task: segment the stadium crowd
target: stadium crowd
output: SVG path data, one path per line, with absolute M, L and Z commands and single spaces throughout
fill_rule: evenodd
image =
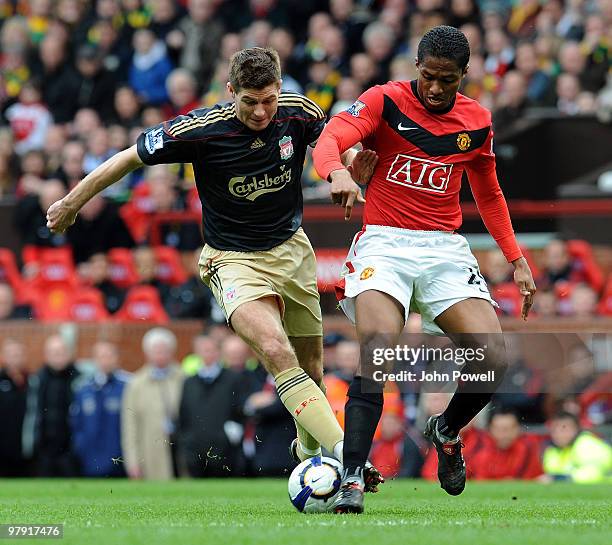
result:
M 19 256 L 0 247 L 0 320 L 148 321 L 162 323 L 171 319 L 196 318 L 219 324 L 224 317 L 198 276 L 197 260 L 202 242 L 198 224 L 175 221 L 156 223 L 158 214 L 200 210 L 190 165 L 155 166 L 133 173 L 88 203 L 67 235 L 52 234 L 46 227 L 46 208 L 113 154 L 133 144 L 142 129 L 197 107 L 231 99 L 226 90 L 228 59 L 240 47 L 271 46 L 279 52 L 283 65 L 283 88 L 304 93 L 331 115 L 347 108 L 369 86 L 392 79 L 414 79 L 415 44 L 429 27 L 445 23 L 460 27 L 469 38 L 473 57 L 462 91 L 493 110 L 496 133 L 509 131 L 539 107 L 570 116 L 612 112 L 612 0 L 378 0 L 184 0 L 6 0 L 0 2 L 0 198 L 16 199 L 15 226 L 24 248 Z M 90 365 L 75 365 L 70 347 L 59 335 L 46 339 L 44 367 L 28 376 L 20 342 L 4 338 L 0 358 L 0 415 L 6 426 L 0 454 L 1 475 L 172 477 L 178 476 L 279 475 L 293 467 L 286 448 L 296 432 L 268 377 L 242 341 L 221 324 L 193 340 L 193 354 L 180 364 L 175 361 L 176 340 L 167 330 L 153 329 L 143 341 L 144 366 L 132 376 L 122 371 L 116 346 L 103 340 L 93 347 Z M 497 399 L 484 424 L 473 425 L 463 439 L 471 478 L 531 478 L 597 481 L 610 471 L 610 447 L 586 429 L 611 421 L 608 377 L 579 377 L 582 395 L 544 396 L 527 386 L 537 383 L 537 373 L 515 360 L 509 374 L 517 390 Z M 589 318 L 612 314 L 612 279 L 605 279 L 586 242 L 553 240 L 531 259 L 539 288 L 533 316 Z M 442 409 L 447 394 L 391 391 L 370 457 L 387 476 L 434 476 L 435 464 L 418 432 L 429 415 Z M 326 338 L 327 391 L 340 422 L 348 385 L 359 356 L 355 342 L 332 335 Z M 482 269 L 503 314 L 518 316 L 521 302 L 510 276 L 511 269 L 498 251 L 479 254 Z M 328 198 L 328 185 L 320 184 L 309 161 L 303 181 L 306 199 Z M 524 432 L 523 422 L 534 425 L 538 433 Z
M 283 476 L 294 467 L 287 448 L 296 433 L 293 422 L 279 398 L 272 379 L 254 357 L 249 347 L 223 324 L 193 338 L 193 352 L 180 363 L 176 360 L 176 336 L 161 326 L 149 330 L 142 339 L 143 365 L 133 375 L 122 370 L 117 345 L 103 339 L 92 345 L 90 358 L 76 363 L 69 343 L 60 334 L 49 335 L 44 344 L 44 366 L 30 374 L 23 343 L 5 338 L 0 348 L 0 418 L 5 424 L 0 451 L 0 476 L 127 477 L 135 479 L 170 479 L 178 477 Z M 573 480 L 577 482 L 603 482 L 612 476 L 612 447 L 592 431 L 593 427 L 612 423 L 610 391 L 611 374 L 583 373 L 589 353 L 576 356 L 583 365 L 567 367 L 573 375 L 564 390 L 543 394 L 542 383 L 551 379 L 526 365 L 519 356 L 512 357 L 506 381 L 487 410 L 463 432 L 468 473 L 472 479 L 506 479 Z M 436 478 L 436 455 L 419 433 L 428 417 L 443 410 L 451 394 L 400 387 L 389 382 L 382 416 L 371 452 L 371 461 L 388 477 L 413 477 Z M 341 426 L 348 385 L 359 363 L 359 344 L 334 333 L 325 337 L 327 396 Z M 418 316 L 412 315 L 410 327 L 418 327 Z

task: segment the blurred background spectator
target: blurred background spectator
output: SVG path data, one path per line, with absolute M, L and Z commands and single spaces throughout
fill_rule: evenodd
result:
M 82 385 L 76 393 L 71 409 L 72 448 L 79 461 L 81 475 L 89 477 L 120 477 L 125 475 L 121 451 L 121 407 L 124 388 L 130 376 L 119 369 L 119 354 L 116 346 L 110 342 L 98 341 L 92 348 L 92 357 L 95 368 L 94 375 Z
M 143 337 L 142 348 L 146 363 L 134 376 L 125 389 L 121 414 L 121 443 L 126 472 L 131 479 L 154 479 L 167 480 L 178 476 L 178 462 L 176 454 L 176 430 L 181 392 L 184 376 L 175 360 L 176 336 L 165 328 L 153 328 Z

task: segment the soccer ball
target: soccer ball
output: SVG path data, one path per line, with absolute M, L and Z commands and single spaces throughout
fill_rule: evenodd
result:
M 316 456 L 299 464 L 293 471 L 289 479 L 288 486 L 289 498 L 298 511 L 306 513 L 322 513 L 328 511 L 340 488 L 342 465 L 338 460 L 327 457 Z

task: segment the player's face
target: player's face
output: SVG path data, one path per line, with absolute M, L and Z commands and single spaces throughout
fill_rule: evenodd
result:
M 269 124 L 276 114 L 278 106 L 278 99 L 280 91 L 280 82 L 268 86 L 262 89 L 242 89 L 238 92 L 234 92 L 230 85 L 230 93 L 232 93 L 235 99 L 237 116 L 240 121 L 252 130 L 257 131 L 264 130 Z
M 417 89 L 419 94 L 427 109 L 433 111 L 437 111 L 446 109 L 454 99 L 464 76 L 467 72 L 467 68 L 463 70 L 457 66 L 456 62 L 450 59 L 430 57 L 426 57 L 421 63 L 417 60 L 416 65 L 418 70 Z

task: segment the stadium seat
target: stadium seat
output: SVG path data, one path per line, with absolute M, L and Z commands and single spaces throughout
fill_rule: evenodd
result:
M 183 267 L 181 257 L 179 253 L 175 248 L 167 246 L 156 246 L 154 250 L 157 263 L 156 275 L 159 281 L 171 285 L 182 285 L 187 279 L 187 275 Z
M 169 319 L 163 307 L 156 289 L 151 286 L 135 286 L 130 289 L 122 306 L 114 316 L 118 321 L 133 322 L 167 323 Z
M 38 249 L 38 272 L 34 278 L 29 282 L 29 287 L 35 290 L 64 287 L 67 288 L 75 288 L 78 284 L 78 280 L 72 256 L 72 252 L 70 248 L 65 247 L 61 248 L 46 248 Z
M 146 240 L 150 225 L 150 215 L 153 209 L 153 205 L 149 196 L 150 191 L 148 184 L 143 182 L 135 188 L 129 201 L 121 207 L 119 212 L 121 217 L 125 223 L 133 238 L 137 243 L 141 243 Z
M 598 313 L 605 316 L 612 316 L 612 272 L 608 277 L 603 293 L 602 297 L 598 306 Z
M 26 288 L 26 284 L 23 279 L 18 268 L 14 254 L 11 250 L 4 248 L 0 248 L 0 283 L 6 283 L 10 285 L 14 293 L 16 302 L 19 304 L 25 303 L 29 301 Z
M 588 242 L 581 240 L 570 240 L 567 244 L 568 251 L 572 259 L 576 262 L 579 269 L 584 275 L 590 286 L 599 294 L 603 288 L 604 280 L 603 274 L 593 255 L 592 247 Z
M 45 286 L 47 287 L 33 290 L 32 305 L 36 319 L 46 322 L 62 321 L 66 321 L 70 319 L 70 305 L 72 297 L 73 289 L 64 285 L 52 286 Z
M 491 294 L 494 300 L 498 303 L 500 314 L 512 316 L 520 316 L 522 304 L 522 298 L 518 288 L 514 283 L 508 282 L 496 286 L 491 289 Z
M 125 248 L 114 248 L 109 251 L 108 254 L 110 280 L 117 286 L 121 288 L 129 288 L 135 285 L 139 280 L 134 261 L 133 256 L 130 250 Z
M 105 306 L 103 295 L 98 289 L 90 287 L 82 287 L 73 293 L 69 306 L 69 320 L 77 322 L 101 322 L 109 319 L 110 315 Z

